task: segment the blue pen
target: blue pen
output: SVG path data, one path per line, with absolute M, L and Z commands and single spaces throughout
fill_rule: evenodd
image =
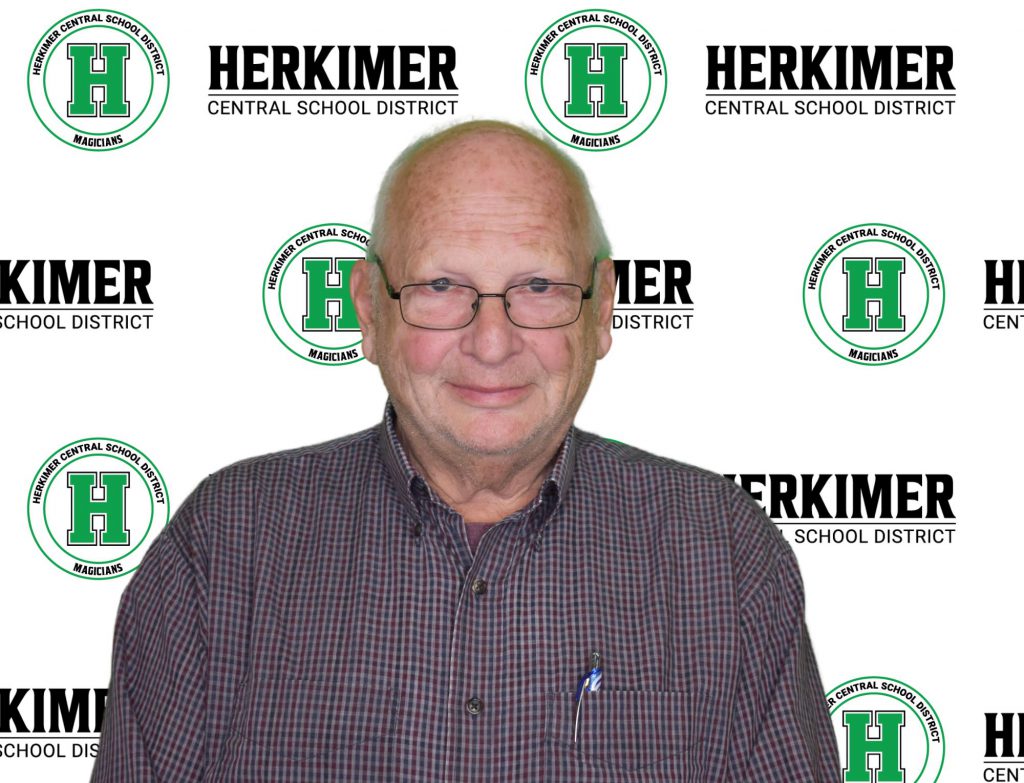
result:
M 578 743 L 578 736 L 582 709 L 585 694 L 595 692 L 600 689 L 603 673 L 601 666 L 601 654 L 595 650 L 591 655 L 591 670 L 581 678 L 578 684 L 575 699 L 577 704 L 574 727 L 574 743 Z

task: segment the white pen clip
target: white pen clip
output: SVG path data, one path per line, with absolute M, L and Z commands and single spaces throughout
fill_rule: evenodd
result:
M 600 689 L 603 673 L 601 666 L 601 654 L 595 650 L 591 655 L 591 669 L 580 681 L 578 685 L 575 698 L 577 703 L 574 726 L 574 735 L 573 742 L 578 744 L 578 738 L 583 704 L 587 693 L 593 693 Z

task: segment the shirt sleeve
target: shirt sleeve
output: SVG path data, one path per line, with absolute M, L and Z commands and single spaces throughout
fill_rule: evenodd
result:
M 730 780 L 736 783 L 785 780 L 794 783 L 840 783 L 840 774 L 836 740 L 805 622 L 803 588 L 795 557 L 773 524 L 757 510 L 761 529 L 772 528 L 761 534 L 774 541 L 767 558 L 761 549 L 761 561 L 752 569 L 758 576 L 757 584 L 741 602 L 741 627 L 739 684 L 733 718 L 733 740 L 730 752 Z
M 205 771 L 205 689 L 207 677 L 207 631 L 205 579 L 194 546 L 187 543 L 194 537 L 191 513 L 186 503 L 154 543 L 122 597 L 116 622 L 111 679 L 98 754 L 91 779 L 93 783 L 186 783 L 200 780 Z

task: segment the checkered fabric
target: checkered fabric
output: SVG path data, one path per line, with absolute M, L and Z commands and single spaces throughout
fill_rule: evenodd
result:
M 744 492 L 722 477 L 573 429 L 568 433 L 549 477 L 533 503 L 488 530 L 473 554 L 462 521 L 413 470 L 396 436 L 390 407 L 382 425 L 340 440 L 240 462 L 209 477 L 191 495 L 153 545 L 122 597 L 117 624 L 110 695 L 94 775 L 94 783 L 273 781 L 307 783 L 334 781 L 649 781 L 797 783 L 840 781 L 836 744 L 803 620 L 802 587 L 794 556 L 776 528 Z M 593 652 L 601 654 L 601 688 L 575 701 L 577 685 L 590 671 Z

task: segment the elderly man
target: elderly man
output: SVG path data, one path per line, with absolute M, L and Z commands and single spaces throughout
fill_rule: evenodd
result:
M 614 279 L 603 231 L 582 174 L 563 154 L 521 129 L 491 121 L 453 127 L 411 147 L 391 167 L 378 197 L 371 258 L 352 273 L 352 287 L 368 358 L 377 364 L 391 398 L 381 426 L 340 440 L 239 463 L 208 478 L 180 509 L 125 592 L 118 620 L 112 688 L 94 781 L 691 781 L 837 781 L 835 742 L 802 617 L 801 585 L 793 555 L 772 524 L 736 486 L 718 476 L 604 440 L 572 428 L 598 359 L 609 351 Z

